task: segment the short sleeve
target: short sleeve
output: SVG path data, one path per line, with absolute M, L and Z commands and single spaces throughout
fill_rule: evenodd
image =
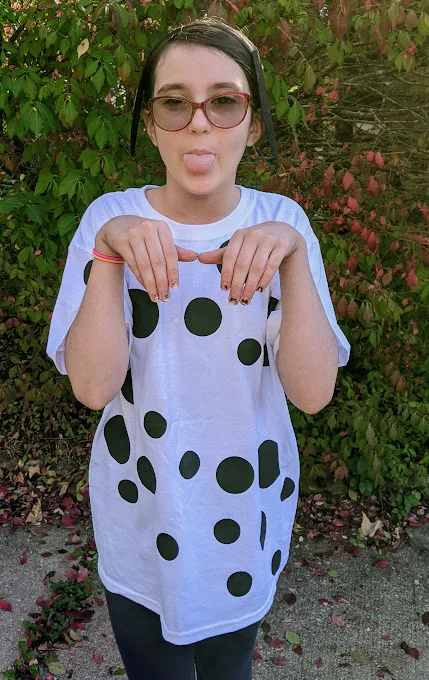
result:
M 309 246 L 307 242 L 307 251 L 310 269 L 313 279 L 326 315 L 333 331 L 338 345 L 339 355 L 338 367 L 345 366 L 349 361 L 351 347 L 345 335 L 339 326 L 336 317 L 330 294 L 319 242 L 315 236 L 313 241 Z M 271 302 L 273 309 L 269 315 L 267 321 L 267 333 L 266 331 L 267 342 L 271 344 L 275 358 L 279 347 L 281 318 L 282 313 L 281 308 L 281 300 L 280 277 L 277 271 L 275 284 L 271 293 Z M 308 217 L 304 217 L 308 222 Z
M 67 375 L 65 363 L 65 340 L 77 314 L 84 296 L 93 260 L 92 251 L 95 245 L 95 237 L 100 228 L 113 216 L 104 206 L 100 198 L 94 201 L 85 212 L 69 246 L 59 292 L 56 300 L 51 320 L 46 351 L 48 356 L 52 359 L 60 374 Z M 130 353 L 133 338 L 132 329 L 132 304 L 124 274 L 124 313 L 128 336 L 128 349 Z M 113 264 L 108 266 L 117 266 Z

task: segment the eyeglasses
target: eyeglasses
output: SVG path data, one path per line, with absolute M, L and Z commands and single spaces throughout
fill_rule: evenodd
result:
M 196 110 L 201 107 L 209 122 L 216 127 L 225 129 L 232 128 L 238 125 L 245 119 L 251 96 L 245 93 L 223 93 L 219 95 L 215 95 L 200 103 L 192 102 L 184 98 L 164 96 L 151 98 L 148 102 L 153 119 L 157 126 L 166 131 L 178 131 L 185 128 L 192 120 Z

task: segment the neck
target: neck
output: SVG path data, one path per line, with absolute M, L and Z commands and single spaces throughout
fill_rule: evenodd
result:
M 177 222 L 187 224 L 209 224 L 223 219 L 235 209 L 240 199 L 240 191 L 231 180 L 217 188 L 213 193 L 193 193 L 180 185 L 167 175 L 167 183 L 161 187 L 147 191 L 146 196 L 153 207 L 163 215 Z

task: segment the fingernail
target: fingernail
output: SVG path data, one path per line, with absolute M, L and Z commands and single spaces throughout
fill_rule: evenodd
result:
M 229 301 L 229 304 L 236 305 L 237 305 L 237 300 L 235 298 L 231 298 Z
M 262 287 L 258 287 L 257 290 L 258 292 L 262 293 L 263 290 Z
M 164 300 L 162 301 L 166 301 L 171 297 L 167 294 L 165 294 L 162 299 Z
M 221 286 L 222 290 L 226 290 L 228 289 L 228 285 L 226 284 L 224 284 Z
M 240 304 L 247 305 L 249 304 L 249 301 L 246 299 L 242 299 L 240 302 L 242 303 Z
M 173 288 L 176 288 L 178 286 L 178 282 L 177 281 L 173 281 L 171 284 L 172 289 Z
M 159 299 L 158 295 L 154 295 L 153 297 L 153 301 L 155 301 L 155 302 L 159 300 Z

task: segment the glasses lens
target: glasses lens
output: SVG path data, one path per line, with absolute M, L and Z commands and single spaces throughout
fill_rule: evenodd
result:
M 211 99 L 206 108 L 207 117 L 211 123 L 220 127 L 232 127 L 239 124 L 244 117 L 246 106 L 246 99 L 237 95 L 220 95 Z M 190 122 L 192 111 L 192 107 L 190 103 L 184 99 L 172 98 L 166 98 L 155 101 L 153 107 L 153 113 L 156 123 L 165 130 L 172 131 L 180 129 L 184 127 Z
M 153 113 L 156 123 L 165 130 L 172 131 L 182 128 L 187 125 L 191 117 L 192 107 L 190 103 L 182 99 L 166 98 L 155 101 L 153 107 Z
M 221 95 L 212 99 L 207 106 L 207 116 L 212 123 L 218 126 L 227 128 L 232 127 L 240 123 L 244 116 L 246 107 L 246 99 L 237 95 Z

